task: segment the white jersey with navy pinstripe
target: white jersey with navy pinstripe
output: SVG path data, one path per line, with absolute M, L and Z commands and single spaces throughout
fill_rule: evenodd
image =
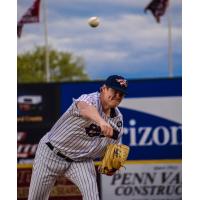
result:
M 68 109 L 55 124 L 52 128 L 48 133 L 48 139 L 54 147 L 67 156 L 74 160 L 83 160 L 88 158 L 93 159 L 101 157 L 107 145 L 111 143 L 118 143 L 121 136 L 123 132 L 123 122 L 122 115 L 117 107 L 113 111 L 112 109 L 114 115 L 110 117 L 106 116 L 102 109 L 102 106 L 100 100 L 100 95 L 99 91 L 94 93 L 81 95 L 78 99 L 74 99 L 72 105 Z M 96 129 L 97 125 L 92 121 L 88 119 L 82 118 L 76 104 L 79 100 L 87 103 L 96 107 L 101 117 L 107 122 L 116 130 L 120 133 L 117 140 L 112 139 L 107 137 L 102 137 Z

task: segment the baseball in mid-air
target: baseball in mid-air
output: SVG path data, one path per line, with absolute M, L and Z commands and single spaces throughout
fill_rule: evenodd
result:
M 99 17 L 95 16 L 92 16 L 94 17 L 90 17 L 88 20 L 88 24 L 92 27 L 94 28 L 98 26 L 99 26 L 100 22 Z

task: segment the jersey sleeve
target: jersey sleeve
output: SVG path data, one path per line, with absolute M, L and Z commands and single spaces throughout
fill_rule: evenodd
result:
M 93 96 L 85 94 L 81 95 L 78 99 L 73 99 L 73 100 L 75 103 L 81 101 L 86 103 L 90 105 L 95 105 L 95 98 Z
M 80 102 L 81 101 L 86 103 L 90 105 L 92 105 L 96 107 L 96 102 L 94 97 L 90 95 L 86 94 L 81 95 L 78 99 L 74 99 L 73 97 L 73 110 L 72 110 L 74 115 L 76 116 L 80 116 L 80 112 L 77 106 L 77 102 Z

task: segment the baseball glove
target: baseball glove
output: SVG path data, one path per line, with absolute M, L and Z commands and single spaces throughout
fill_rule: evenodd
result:
M 112 175 L 118 170 L 122 167 L 127 159 L 129 151 L 129 147 L 125 145 L 119 144 L 109 144 L 107 147 L 105 154 L 99 167 L 99 172 L 103 174 L 110 175 Z

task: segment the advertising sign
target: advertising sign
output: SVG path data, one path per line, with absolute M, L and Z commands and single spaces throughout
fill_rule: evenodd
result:
M 181 120 L 182 112 L 181 81 L 181 79 L 169 80 L 171 79 L 159 79 L 157 80 L 151 80 L 132 82 L 129 85 L 129 94 L 125 98 L 120 105 L 120 109 L 123 115 L 124 121 L 124 134 L 121 142 L 131 147 L 131 150 L 129 156 L 129 160 L 163 159 L 181 159 L 182 151 L 182 118 Z
M 102 174 L 102 180 L 101 184 L 102 190 L 102 200 L 146 200 L 182 200 L 182 186 L 181 163 L 167 163 L 169 164 L 163 163 L 157 164 L 152 162 L 151 164 L 146 163 L 146 164 L 137 162 L 139 163 L 129 164 L 131 165 L 125 165 L 125 169 L 116 174 L 111 177 Z
M 49 200 L 81 200 L 82 198 L 82 196 L 79 190 L 76 185 L 75 185 L 70 181 L 63 176 L 61 177 L 59 177 L 54 186 L 51 192 Z M 22 168 L 18 168 L 17 175 L 17 199 L 20 200 L 24 200 L 28 198 L 28 194 L 30 182 L 31 178 L 32 168 L 26 168 L 20 167 Z
M 20 84 L 18 85 L 17 108 L 17 117 L 18 127 L 23 127 L 21 128 L 30 127 L 48 127 L 52 125 L 58 117 L 59 109 L 60 96 L 59 91 L 59 85 L 55 84 Z
M 22 163 L 33 163 L 33 159 L 34 159 L 38 144 L 40 140 L 47 131 L 49 131 L 49 128 L 36 127 L 32 126 L 34 127 L 24 128 L 18 128 L 17 137 L 17 160 L 19 164 Z
M 181 158 L 182 136 L 181 113 L 181 97 L 161 97 L 139 98 L 125 98 L 120 107 L 124 117 L 124 135 L 122 139 L 122 143 L 127 144 L 131 149 L 129 156 L 129 160 L 154 159 L 177 159 Z

